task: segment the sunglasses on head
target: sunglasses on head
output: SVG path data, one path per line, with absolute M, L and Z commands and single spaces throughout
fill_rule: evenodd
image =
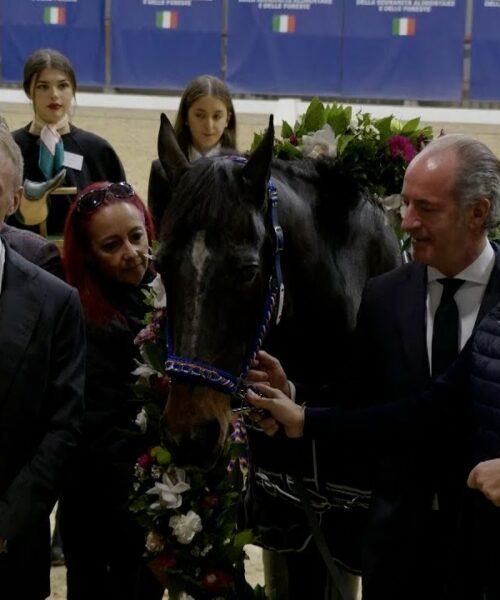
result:
M 105 187 L 89 191 L 78 198 L 76 209 L 78 213 L 87 213 L 97 209 L 104 201 L 109 194 L 117 198 L 126 198 L 135 195 L 135 192 L 132 186 L 126 182 L 120 182 L 118 183 L 111 183 Z

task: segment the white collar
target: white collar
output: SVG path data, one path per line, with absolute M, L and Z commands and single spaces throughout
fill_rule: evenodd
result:
M 189 161 L 194 162 L 199 159 L 203 157 L 211 157 L 220 155 L 221 144 L 219 142 L 218 144 L 203 154 L 198 151 L 193 145 L 190 145 L 189 150 Z
M 3 283 L 4 270 L 5 260 L 5 247 L 0 237 L 0 292 L 1 294 Z
M 483 250 L 479 256 L 468 266 L 454 277 L 469 282 L 483 285 L 487 285 L 495 263 L 495 253 L 491 244 L 487 241 Z M 428 284 L 446 276 L 433 267 L 427 266 L 427 272 Z

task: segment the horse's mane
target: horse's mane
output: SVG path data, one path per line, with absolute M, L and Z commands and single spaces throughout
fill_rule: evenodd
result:
M 173 241 L 173 231 L 193 232 L 202 222 L 207 229 L 227 230 L 236 218 L 244 219 L 244 202 L 241 198 L 242 184 L 236 173 L 242 169 L 243 165 L 227 160 L 227 155 L 234 152 L 226 152 L 219 157 L 198 161 L 193 166 L 196 176 L 188 177 L 180 177 L 171 202 L 166 211 L 162 229 L 162 240 Z M 315 211 L 318 224 L 340 236 L 347 227 L 347 214 L 358 206 L 362 200 L 375 204 L 375 200 L 341 162 L 332 158 L 324 157 L 315 159 L 306 158 L 289 161 L 272 159 L 272 174 L 281 180 L 285 180 L 294 188 L 294 182 L 302 182 L 315 188 Z

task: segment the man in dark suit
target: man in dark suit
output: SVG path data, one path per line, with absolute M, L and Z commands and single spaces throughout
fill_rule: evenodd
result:
M 56 244 L 37 234 L 28 230 L 23 230 L 13 226 L 4 223 L 0 230 L 0 234 L 10 247 L 30 262 L 37 265 L 52 274 L 63 280 L 63 271 L 60 253 Z M 14 213 L 17 208 L 17 205 L 12 212 Z
M 349 438 L 367 443 L 367 457 L 378 447 L 379 460 L 374 472 L 371 523 L 367 538 L 363 576 L 363 596 L 368 600 L 475 598 L 474 581 L 463 582 L 461 532 L 458 527 L 467 508 L 463 506 L 465 437 L 457 437 L 457 432 L 464 431 L 463 405 L 438 404 L 421 395 L 434 379 L 443 373 L 458 355 L 482 317 L 500 301 L 500 256 L 497 246 L 488 242 L 487 229 L 496 224 L 500 205 L 500 163 L 484 144 L 465 136 L 451 135 L 434 141 L 412 161 L 407 170 L 402 191 L 404 205 L 403 228 L 411 235 L 414 261 L 367 283 L 358 318 L 356 352 L 353 361 L 357 366 L 353 388 L 365 404 L 380 404 L 376 411 L 362 411 L 351 415 L 335 409 L 303 409 L 286 401 L 284 395 L 263 386 L 260 390 L 273 400 L 250 398 L 257 406 L 269 409 L 290 436 L 330 436 L 334 444 L 349 443 Z M 271 433 L 277 428 L 274 419 L 267 419 L 262 423 Z
M 27 261 L 9 247 L 0 234 L 0 598 L 7 600 L 42 600 L 50 594 L 50 538 L 49 515 L 54 504 L 67 460 L 77 442 L 83 408 L 84 360 L 84 335 L 81 308 L 77 292 L 52 275 Z M 19 149 L 8 132 L 0 130 L 0 225 L 13 209 L 22 191 L 21 184 L 22 160 Z

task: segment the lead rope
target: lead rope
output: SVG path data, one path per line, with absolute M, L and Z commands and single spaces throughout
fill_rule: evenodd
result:
M 316 546 L 324 562 L 331 577 L 332 587 L 337 594 L 340 600 L 351 600 L 351 593 L 346 587 L 343 574 L 337 565 L 330 551 L 324 535 L 321 529 L 316 515 L 309 499 L 309 495 L 305 487 L 303 479 L 300 475 L 294 475 L 295 488 L 303 506 L 307 519 L 309 523 Z

